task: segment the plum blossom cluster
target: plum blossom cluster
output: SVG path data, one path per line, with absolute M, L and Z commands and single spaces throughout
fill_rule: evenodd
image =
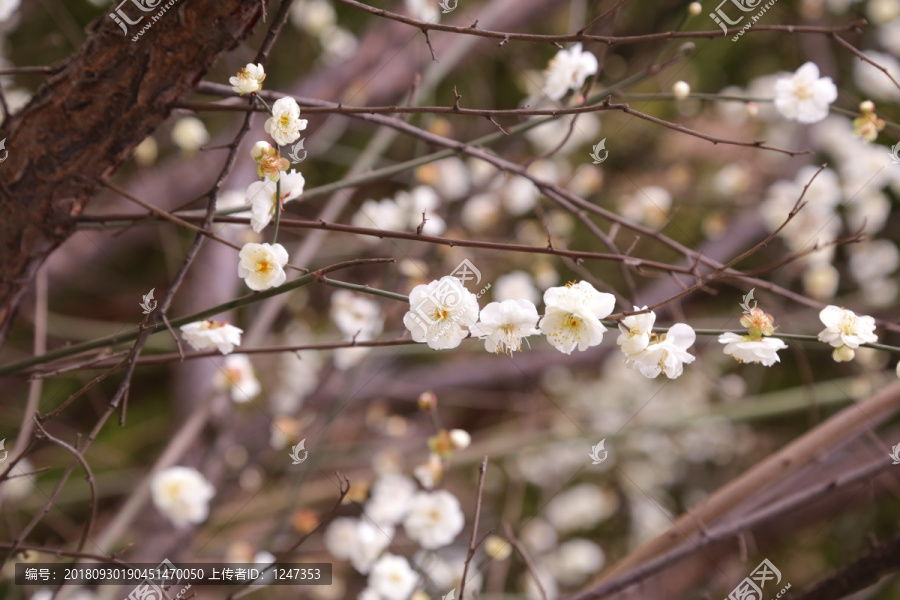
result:
M 545 312 L 541 316 L 531 300 L 510 298 L 488 304 L 479 310 L 478 297 L 466 289 L 457 277 L 445 276 L 439 280 L 416 286 L 409 295 L 410 308 L 404 317 L 404 324 L 416 342 L 423 343 L 436 350 L 457 348 L 466 337 L 480 338 L 488 352 L 510 355 L 521 350 L 530 337 L 542 335 L 555 349 L 567 354 L 599 345 L 607 329 L 602 320 L 613 312 L 616 300 L 612 294 L 599 292 L 589 282 L 583 281 L 546 289 L 543 298 Z M 625 366 L 640 371 L 645 377 L 655 378 L 662 374 L 672 380 L 681 376 L 685 364 L 690 364 L 696 359 L 688 350 L 695 344 L 696 331 L 687 323 L 677 323 L 660 333 L 653 331 L 656 318 L 654 311 L 634 306 L 634 313 L 623 318 L 618 324 L 620 333 L 616 341 L 625 356 Z M 788 347 L 783 340 L 773 336 L 775 329 L 772 315 L 755 306 L 741 317 L 740 324 L 748 329 L 745 335 L 727 331 L 718 336 L 724 352 L 740 362 L 756 363 L 769 367 L 780 361 L 778 351 Z M 819 318 L 826 327 L 817 339 L 834 347 L 833 357 L 837 362 L 853 360 L 855 348 L 876 341 L 874 318 L 867 316 L 857 317 L 852 311 L 830 306 L 822 310 Z
M 262 231 L 286 202 L 298 198 L 303 192 L 305 181 L 301 173 L 292 170 L 288 172 L 290 163 L 282 157 L 279 147 L 297 142 L 308 121 L 300 118 L 300 107 L 292 97 L 284 97 L 276 101 L 269 110 L 270 116 L 265 123 L 265 131 L 272 137 L 278 148 L 266 141 L 258 141 L 250 151 L 251 158 L 257 163 L 257 173 L 261 180 L 253 183 L 247 188 L 246 199 L 251 208 L 251 227 L 256 234 Z M 287 278 L 283 268 L 288 262 L 288 254 L 284 247 L 276 242 L 273 235 L 272 244 L 248 242 L 242 248 L 239 254 L 238 274 L 252 291 L 261 291 L 282 285 Z M 236 92 L 242 95 L 246 93 L 255 94 L 261 90 L 266 75 L 262 65 L 249 64 L 229 81 Z
M 414 340 L 437 350 L 455 348 L 469 335 L 483 340 L 487 352 L 509 354 L 522 350 L 522 345 L 531 336 L 543 335 L 554 348 L 566 354 L 587 349 L 600 344 L 607 329 L 601 320 L 611 314 L 616 303 L 613 294 L 599 292 L 589 282 L 583 281 L 546 289 L 543 298 L 545 309 L 543 316 L 539 315 L 535 303 L 524 299 L 508 299 L 490 303 L 479 310 L 477 295 L 467 290 L 456 277 L 446 276 L 439 280 L 417 286 L 410 292 L 410 309 L 404 317 L 404 324 L 411 333 Z M 652 378 L 662 373 L 671 378 L 676 378 L 682 373 L 683 365 L 695 359 L 686 350 L 694 344 L 695 334 L 691 327 L 683 323 L 673 326 L 668 333 L 659 336 L 651 331 L 656 314 L 651 312 L 628 317 L 622 322 L 619 342 L 627 359 L 626 364 Z
M 465 520 L 458 498 L 446 490 L 420 490 L 412 479 L 398 473 L 385 473 L 380 476 L 371 487 L 368 499 L 364 503 L 360 517 L 340 517 L 332 521 L 325 533 L 325 547 L 336 559 L 348 561 L 360 573 L 368 576 L 367 587 L 359 597 L 377 600 L 406 600 L 426 584 L 406 557 L 386 551 L 391 545 L 398 528 L 402 527 L 406 537 L 428 554 L 451 545 L 464 528 Z

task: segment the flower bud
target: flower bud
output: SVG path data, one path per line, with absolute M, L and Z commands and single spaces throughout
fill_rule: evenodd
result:
M 471 444 L 471 437 L 469 433 L 461 429 L 452 429 L 449 433 L 450 442 L 454 449 L 458 450 L 466 448 Z
M 274 149 L 268 142 L 264 141 L 258 141 L 253 147 L 250 152 L 253 159 L 258 163 L 263 156 L 268 156 L 272 154 Z
M 424 412 L 431 412 L 435 410 L 437 406 L 437 397 L 431 390 L 421 393 L 418 399 L 418 408 Z
M 700 2 L 692 2 L 688 7 L 688 11 L 691 16 L 695 16 L 699 15 L 702 11 L 702 6 Z
M 682 100 L 688 97 L 690 93 L 690 86 L 687 82 L 683 81 L 677 81 L 672 87 L 672 93 L 676 100 Z
M 853 360 L 855 356 L 855 350 L 845 345 L 841 346 L 833 350 L 832 355 L 833 359 L 837 362 L 849 362 Z

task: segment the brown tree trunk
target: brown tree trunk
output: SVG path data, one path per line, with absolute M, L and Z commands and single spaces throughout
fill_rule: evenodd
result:
M 73 232 L 74 220 L 98 186 L 98 179 L 111 176 L 144 138 L 168 117 L 171 104 L 184 100 L 218 57 L 248 34 L 261 15 L 268 0 L 137 0 L 119 5 L 125 19 L 127 32 L 108 15 L 89 25 L 87 42 L 52 72 L 25 108 L 6 120 L 0 131 L 0 139 L 6 139 L 7 159 L 0 166 L 0 296 L 0 345 L 5 339 L 19 299 L 43 260 Z M 131 41 L 147 25 L 152 25 L 135 41 Z M 152 8 L 144 13 L 137 4 Z

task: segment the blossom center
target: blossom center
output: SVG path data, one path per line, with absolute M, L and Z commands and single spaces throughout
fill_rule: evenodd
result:
M 811 86 L 809 82 L 805 80 L 799 80 L 795 82 L 795 90 L 794 92 L 797 98 L 801 100 L 805 100 L 812 97 L 812 91 Z
M 265 260 L 257 261 L 256 268 L 257 273 L 263 274 L 268 273 L 272 269 L 272 265 L 269 261 Z

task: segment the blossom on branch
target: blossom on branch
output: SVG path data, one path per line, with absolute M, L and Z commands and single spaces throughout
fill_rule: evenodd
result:
M 180 327 L 184 339 L 196 350 L 202 350 L 208 348 L 215 347 L 224 355 L 230 354 L 236 346 L 240 345 L 242 330 L 226 322 L 222 323 L 210 320 L 205 320 L 187 324 Z
M 803 65 L 791 76 L 780 78 L 775 82 L 775 107 L 785 118 L 802 123 L 815 123 L 828 117 L 829 107 L 837 98 L 837 88 L 830 77 L 819 77 L 819 68 L 813 62 L 808 62 Z
M 819 317 L 825 328 L 818 335 L 818 340 L 827 343 L 835 348 L 832 353 L 833 359 L 837 362 L 845 362 L 853 360 L 856 348 L 863 344 L 877 342 L 878 336 L 874 333 L 875 325 L 874 317 L 868 316 L 858 316 L 852 311 L 844 309 L 834 305 L 828 305 L 820 312 Z
M 473 333 L 485 341 L 485 348 L 488 352 L 508 354 L 521 350 L 521 345 L 523 338 L 541 333 L 536 327 L 539 317 L 535 305 L 526 300 L 505 300 L 501 302 L 493 302 L 484 307 L 481 311 L 479 321 L 473 329 Z
M 271 179 L 252 183 L 247 190 L 247 198 L 251 206 L 251 228 L 258 233 L 269 224 L 275 213 L 280 208 L 276 200 L 277 194 L 277 186 Z M 305 185 L 305 179 L 301 173 L 292 170 L 284 175 L 281 179 L 281 205 L 299 197 L 302 193 Z
M 582 51 L 582 43 L 576 43 L 568 49 L 560 50 L 551 60 L 545 73 L 545 82 L 542 92 L 552 100 L 559 100 L 564 97 L 569 90 L 578 90 L 583 86 L 586 79 L 596 73 L 598 68 L 597 58 L 590 52 Z
M 410 309 L 404 317 L 403 323 L 411 333 L 414 341 L 427 343 L 430 348 L 437 350 L 456 348 L 469 333 L 464 327 L 471 329 L 478 319 L 478 308 L 477 297 L 463 286 L 459 279 L 450 275 L 425 285 L 418 285 L 410 292 Z
M 266 75 L 262 64 L 255 64 L 249 63 L 235 76 L 230 78 L 229 81 L 235 91 L 241 95 L 257 92 L 262 89 L 262 83 L 265 79 Z
M 773 317 L 758 307 L 755 307 L 741 318 L 741 324 L 748 328 L 748 334 L 743 336 L 730 332 L 722 334 L 717 338 L 720 343 L 725 344 L 724 353 L 731 355 L 739 362 L 745 362 L 760 363 L 764 366 L 771 366 L 776 362 L 781 362 L 776 352 L 788 347 L 781 339 L 769 337 L 774 333 Z
M 256 291 L 260 291 L 279 286 L 285 282 L 286 276 L 283 267 L 288 261 L 288 253 L 281 244 L 255 243 L 246 243 L 239 253 L 238 276 L 244 279 L 249 288 Z
M 694 331 L 689 325 L 682 323 L 677 323 L 661 336 L 659 340 L 648 345 L 639 352 L 628 356 L 625 364 L 631 368 L 637 368 L 645 377 L 654 378 L 663 373 L 670 379 L 678 378 L 683 373 L 683 365 L 692 363 L 696 358 L 686 351 L 696 341 L 696 335 Z
M 611 314 L 616 301 L 612 294 L 598 292 L 589 282 L 581 281 L 577 283 L 570 283 L 565 286 L 549 288 L 544 294 L 545 314 L 539 324 L 539 328 L 553 346 L 565 354 L 570 354 L 576 347 L 581 351 L 601 343 L 606 328 L 599 320 Z
M 272 107 L 272 116 L 265 122 L 265 130 L 278 144 L 282 146 L 294 143 L 300 136 L 300 131 L 305 130 L 309 121 L 300 118 L 300 107 L 292 97 L 285 97 L 276 101 Z

